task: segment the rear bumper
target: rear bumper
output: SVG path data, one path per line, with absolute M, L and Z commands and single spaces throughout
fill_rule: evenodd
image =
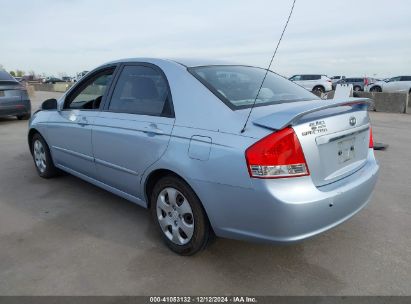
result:
M 30 100 L 26 100 L 24 101 L 20 101 L 10 104 L 5 105 L 0 103 L 0 116 L 4 116 L 21 115 L 30 114 L 31 112 L 31 105 Z
M 299 241 L 316 235 L 334 227 L 348 219 L 362 209 L 369 201 L 377 179 L 379 167 L 374 157 L 373 151 L 370 149 L 367 162 L 362 168 L 351 175 L 331 184 L 321 187 L 316 187 L 309 177 L 268 180 L 252 179 L 253 189 L 239 188 L 225 185 L 192 181 L 195 189 L 203 203 L 215 232 L 218 236 L 244 240 L 284 243 Z

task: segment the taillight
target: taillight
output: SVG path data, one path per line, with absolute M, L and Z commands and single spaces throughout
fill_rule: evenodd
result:
M 372 128 L 370 126 L 370 133 L 369 144 L 369 148 L 373 148 L 374 145 L 373 140 Z
M 255 143 L 246 150 L 245 155 L 250 176 L 256 178 L 279 178 L 310 175 L 307 165 L 300 143 L 293 129 L 289 127 L 271 134 Z

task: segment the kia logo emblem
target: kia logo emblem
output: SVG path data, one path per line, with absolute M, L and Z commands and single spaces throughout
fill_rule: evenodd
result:
M 352 126 L 356 125 L 356 118 L 355 117 L 351 117 L 349 120 L 349 124 Z

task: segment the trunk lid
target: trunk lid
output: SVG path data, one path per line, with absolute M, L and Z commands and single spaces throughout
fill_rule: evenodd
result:
M 322 100 L 284 104 L 279 104 L 277 109 L 273 109 L 273 113 L 254 120 L 253 124 L 263 127 L 278 130 L 288 126 L 292 126 L 301 144 L 313 182 L 317 186 L 322 186 L 334 182 L 351 174 L 361 168 L 365 163 L 368 155 L 370 127 L 367 109 L 371 102 L 369 99 L 348 98 L 339 100 Z

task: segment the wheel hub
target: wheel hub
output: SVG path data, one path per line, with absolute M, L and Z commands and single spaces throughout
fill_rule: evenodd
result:
M 160 192 L 157 199 L 157 216 L 160 227 L 167 238 L 174 243 L 178 245 L 182 245 L 186 244 L 191 240 L 194 230 L 194 219 L 191 207 L 188 201 L 181 192 L 176 189 L 171 187 L 167 187 Z

